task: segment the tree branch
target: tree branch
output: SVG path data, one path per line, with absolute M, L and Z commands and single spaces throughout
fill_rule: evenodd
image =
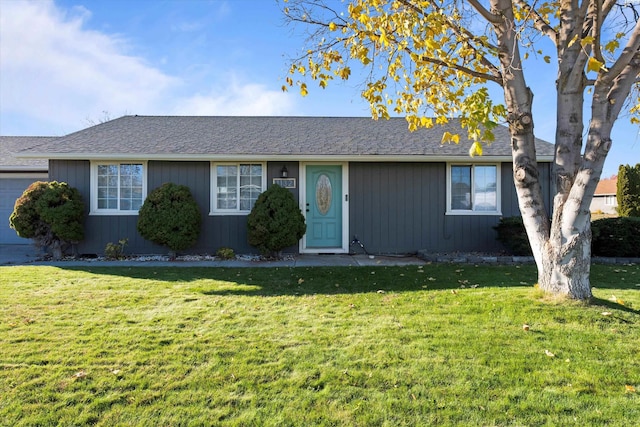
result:
M 497 75 L 478 72 L 467 67 L 458 64 L 452 63 L 448 63 L 444 61 L 434 58 L 423 56 L 419 56 L 420 60 L 433 64 L 445 67 L 454 69 L 471 76 L 495 82 L 502 86 L 503 83 L 501 73 L 493 66 L 490 68 L 497 73 Z M 405 50 L 410 53 L 406 48 Z
M 640 55 L 640 20 L 637 21 L 626 45 L 619 57 L 609 70 L 607 74 L 612 79 L 616 78 L 622 71 L 632 63 L 632 61 Z M 633 78 L 637 78 L 637 74 Z
M 500 18 L 487 9 L 477 0 L 466 0 L 473 8 L 491 24 L 496 24 L 500 23 Z
M 497 51 L 497 47 L 489 43 L 485 40 L 482 40 L 465 28 L 460 27 L 456 22 L 449 18 L 447 14 L 443 11 L 441 7 L 430 0 L 429 1 L 433 8 L 441 12 L 443 17 L 446 19 L 449 26 L 454 33 L 462 38 L 480 45 L 491 50 Z M 478 73 L 465 67 L 458 68 L 454 67 L 460 71 L 479 78 L 485 78 L 489 80 L 494 81 L 500 84 L 502 79 L 500 71 L 492 62 L 488 60 L 484 54 L 480 54 L 480 62 L 492 72 L 492 74 Z M 425 12 L 419 7 L 414 4 L 409 0 L 398 0 L 404 5 L 420 15 L 425 16 Z M 482 16 L 490 22 L 498 21 L 498 18 L 479 4 L 478 5 L 484 12 L 484 13 L 477 9 Z M 428 59 L 422 58 L 428 62 L 439 61 L 433 58 Z M 476 53 L 480 53 L 476 47 L 472 47 Z M 477 0 L 467 0 L 467 1 L 477 3 Z
M 553 43 L 557 45 L 557 33 L 549 23 L 534 9 L 527 3 L 523 0 L 514 0 L 516 4 L 526 10 L 531 17 L 534 23 L 535 28 L 539 30 L 542 33 L 546 35 L 551 39 Z

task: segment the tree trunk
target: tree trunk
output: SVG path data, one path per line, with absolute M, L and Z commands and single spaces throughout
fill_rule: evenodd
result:
M 555 246 L 551 238 L 542 250 L 542 268 L 538 273 L 538 283 L 540 288 L 549 293 L 566 296 L 573 299 L 582 300 L 588 300 L 592 297 L 590 281 L 591 249 L 591 230 L 588 222 L 585 229 L 573 235 L 563 244 Z M 553 221 L 551 234 L 559 233 L 559 221 Z
M 63 256 L 63 254 L 62 245 L 60 241 L 54 239 L 51 245 L 52 258 L 55 260 L 61 260 Z

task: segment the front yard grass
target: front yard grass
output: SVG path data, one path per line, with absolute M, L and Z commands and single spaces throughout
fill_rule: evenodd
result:
M 111 268 L 0 267 L 0 425 L 25 426 L 71 425 L 196 426 L 267 426 L 582 425 L 634 425 L 640 417 L 640 266 L 592 266 L 595 301 L 590 305 L 550 299 L 534 289 L 534 266 L 427 265 L 403 267 L 285 268 Z

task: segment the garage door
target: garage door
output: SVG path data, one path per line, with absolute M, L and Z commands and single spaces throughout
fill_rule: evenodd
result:
M 39 180 L 46 180 L 48 175 L 42 174 L 26 178 L 12 178 L 0 177 L 0 244 L 27 244 L 31 243 L 31 239 L 25 239 L 18 236 L 14 230 L 9 227 L 9 218 L 12 213 L 16 199 L 21 196 L 25 189 L 33 182 Z

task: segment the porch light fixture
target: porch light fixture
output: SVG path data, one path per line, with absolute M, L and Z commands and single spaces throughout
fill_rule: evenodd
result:
M 283 165 L 282 169 L 281 170 L 281 177 L 283 178 L 287 178 L 288 176 L 288 170 L 286 166 L 287 165 Z

